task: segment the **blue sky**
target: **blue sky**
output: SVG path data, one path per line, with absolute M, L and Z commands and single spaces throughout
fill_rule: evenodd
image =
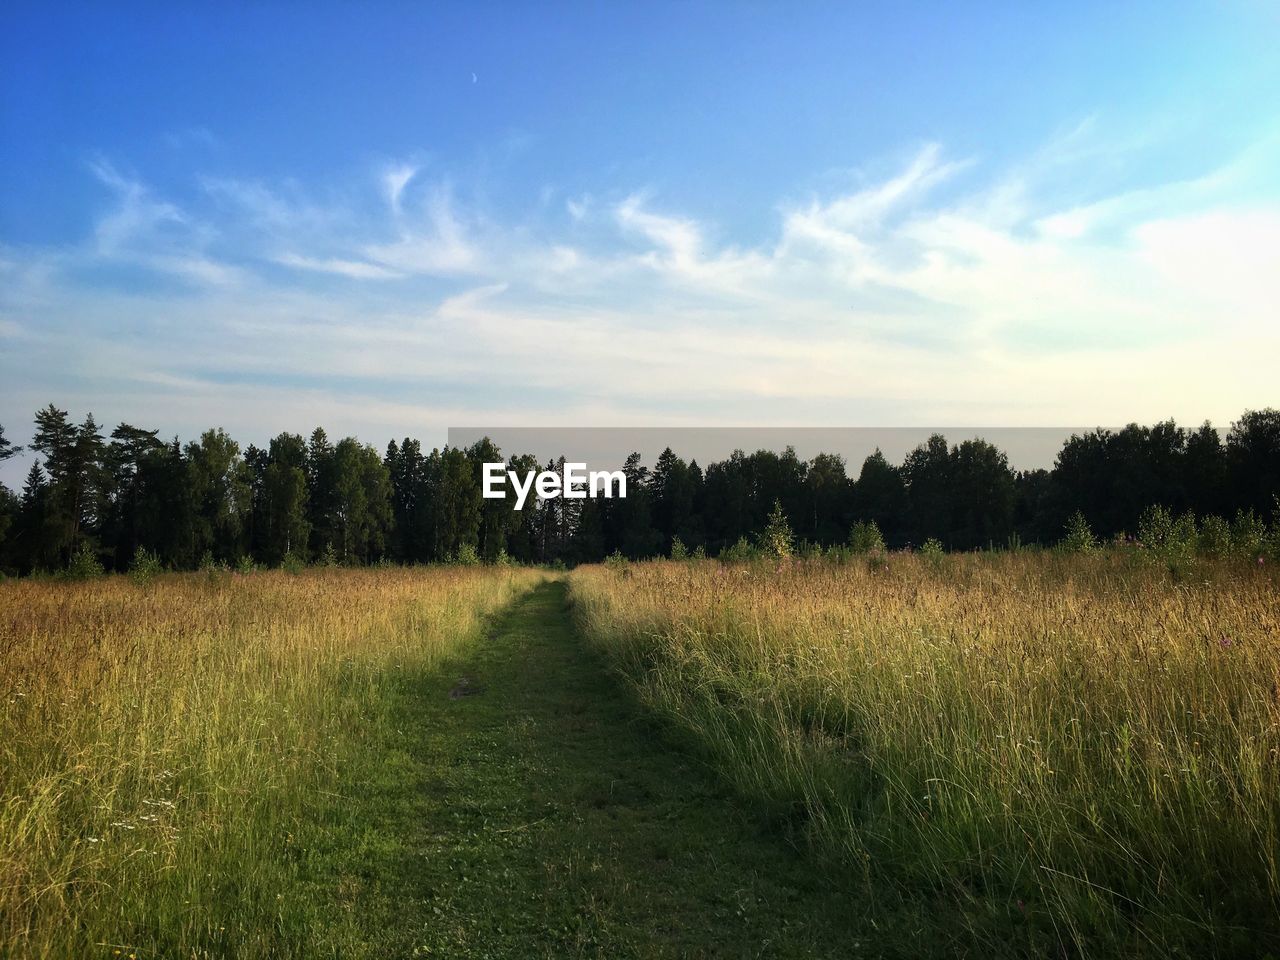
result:
M 318 423 L 378 444 L 407 432 L 437 443 L 451 424 L 1113 424 L 1167 416 L 1224 423 L 1245 408 L 1277 403 L 1280 284 L 1280 14 L 1273 3 L 1218 4 L 414 4 L 6 5 L 0 24 L 0 423 L 22 443 L 34 408 L 48 402 L 185 435 L 218 423 L 248 441 Z

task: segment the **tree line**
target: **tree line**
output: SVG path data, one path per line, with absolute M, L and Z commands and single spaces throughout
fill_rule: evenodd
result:
M 305 437 L 283 432 L 264 447 L 240 445 L 219 428 L 186 443 L 123 422 L 106 436 L 91 414 L 78 423 L 52 404 L 37 413 L 30 448 L 36 456 L 20 492 L 0 486 L 0 569 L 18 574 L 63 569 L 76 558 L 124 570 L 142 553 L 168 568 L 280 563 L 593 562 L 616 553 L 632 559 L 699 551 L 715 556 L 758 540 L 780 508 L 798 542 L 826 548 L 848 542 L 851 529 L 874 523 L 890 548 L 934 541 L 951 550 L 1059 542 L 1073 517 L 1104 539 L 1135 532 L 1146 508 L 1158 505 L 1174 516 L 1280 523 L 1280 410 L 1246 411 L 1224 436 L 1208 424 L 1189 430 L 1172 422 L 1089 432 L 1066 439 L 1051 470 L 1013 471 L 1004 452 L 980 438 L 951 444 L 941 435 L 932 436 L 895 465 L 876 450 L 852 476 L 841 457 L 827 453 L 802 461 L 793 450 L 738 452 L 704 467 L 666 449 L 649 468 L 636 453 L 626 460 L 627 498 L 610 500 L 532 500 L 517 512 L 512 501 L 481 497 L 481 464 L 504 459 L 491 441 L 424 452 L 417 440 L 392 441 L 383 453 L 348 436 L 333 443 L 321 428 Z M 543 465 L 526 453 L 507 459 L 510 470 L 562 470 L 564 458 Z M 19 453 L 0 428 L 0 461 Z

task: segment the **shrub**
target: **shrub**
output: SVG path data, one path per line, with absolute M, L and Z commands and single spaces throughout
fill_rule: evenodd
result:
M 1067 521 L 1064 536 L 1059 545 L 1062 550 L 1069 553 L 1088 553 L 1097 548 L 1097 541 L 1086 518 L 1081 511 L 1077 510 Z
M 794 535 L 779 501 L 775 500 L 773 509 L 769 517 L 761 538 L 761 549 L 771 556 L 780 559 L 790 558 L 794 552 Z
M 1266 524 L 1251 510 L 1237 512 L 1231 527 L 1231 544 L 1232 552 L 1241 558 L 1252 561 L 1263 554 L 1267 535 Z
M 140 545 L 136 550 L 129 569 L 129 575 L 134 582 L 140 585 L 145 585 L 149 583 L 163 571 L 163 566 L 158 556 Z
M 334 547 L 332 541 L 328 541 L 319 561 L 319 566 L 330 568 L 336 567 L 340 564 Z
M 604 564 L 609 570 L 620 571 L 624 569 L 628 566 L 628 559 L 618 550 L 616 550 L 604 559 Z
M 921 556 L 927 565 L 936 571 L 941 569 L 945 561 L 945 551 L 940 541 L 935 538 L 929 538 L 922 545 L 920 549 Z
M 1231 533 L 1230 526 L 1225 519 L 1215 515 L 1207 516 L 1202 521 L 1196 545 L 1197 553 L 1206 557 L 1216 559 L 1228 556 L 1231 551 Z
M 737 542 L 721 551 L 720 560 L 731 563 L 747 561 L 752 559 L 758 554 L 745 537 L 741 537 Z
M 280 568 L 284 571 L 291 574 L 300 574 L 305 568 L 305 563 L 301 557 L 292 551 L 288 551 L 281 560 Z
M 1198 534 L 1194 516 L 1188 512 L 1176 519 L 1160 504 L 1145 509 L 1139 521 L 1138 540 L 1152 558 L 1167 565 L 1170 575 L 1176 580 L 1184 579 L 1194 565 L 1198 540 Z
M 856 554 L 868 554 L 885 549 L 885 543 L 878 525 L 873 521 L 864 522 L 860 521 L 854 524 L 851 530 L 849 541 L 849 547 Z
M 510 566 L 513 562 L 505 547 L 500 547 L 493 563 L 497 566 Z
M 454 559 L 455 563 L 462 566 L 476 566 L 481 563 L 481 559 L 474 545 L 469 543 L 465 543 L 460 545 Z
M 250 555 L 242 555 L 235 566 L 238 573 L 246 575 L 255 572 L 258 568 L 254 561 Z
M 684 560 L 688 558 L 688 551 L 680 537 L 678 535 L 673 538 L 670 554 L 671 560 Z
M 801 540 L 798 544 L 795 549 L 794 555 L 805 560 L 816 560 L 823 558 L 823 549 L 821 544 L 806 540 Z
M 95 552 L 87 543 L 83 543 L 74 553 L 63 575 L 66 580 L 84 580 L 98 577 L 104 575 L 104 569 Z

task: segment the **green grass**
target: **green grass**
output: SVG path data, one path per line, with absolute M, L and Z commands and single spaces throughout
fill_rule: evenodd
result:
M 368 746 L 380 762 L 343 797 L 335 797 L 316 833 L 333 839 L 327 848 L 307 853 L 316 887 L 337 889 L 342 910 L 333 942 L 364 943 L 366 955 L 468 957 L 839 957 L 883 955 L 887 944 L 864 918 L 868 905 L 854 883 L 839 883 L 723 791 L 718 781 L 648 722 L 572 632 L 562 582 L 535 588 L 497 620 L 487 639 L 437 673 L 408 679 L 393 697 L 394 737 Z M 906 924 L 891 935 L 903 956 L 915 955 L 913 935 Z M 483 691 L 453 700 L 448 693 L 462 676 Z
M 495 957 L 957 957 L 1266 956 L 1273 898 L 1263 872 L 1275 850 L 1274 727 L 1274 646 L 1267 643 L 1276 605 L 1269 572 L 1206 571 L 1204 583 L 1169 585 L 1160 570 L 1112 570 L 1106 557 L 1044 566 L 1039 558 L 950 558 L 936 571 L 896 556 L 889 568 L 784 565 L 653 564 L 582 570 L 555 581 L 538 572 L 451 569 L 164 577 L 143 585 L 118 576 L 84 584 L 7 584 L 0 597 L 0 756 L 0 957 L 272 958 Z M 1167 893 L 1201 888 L 1221 892 L 1203 909 L 1213 928 Z M 1183 789 L 1200 770 L 1207 790 L 1234 791 L 1235 806 Z M 1103 789 L 1124 775 L 1124 805 Z
M 876 903 L 897 901 L 932 916 L 964 949 L 987 956 L 1274 958 L 1280 953 L 1280 655 L 1276 645 L 1277 583 L 1273 569 L 1235 564 L 1196 564 L 1194 580 L 1117 551 L 1084 557 L 1024 554 L 894 555 L 882 563 L 781 562 L 737 564 L 660 562 L 578 569 L 569 577 L 575 615 L 585 638 L 621 673 L 645 708 L 680 729 L 747 805 L 794 823 L 813 851 L 814 870 L 845 884 L 820 857 L 863 871 Z M 917 938 L 916 950 L 938 946 L 931 938 Z

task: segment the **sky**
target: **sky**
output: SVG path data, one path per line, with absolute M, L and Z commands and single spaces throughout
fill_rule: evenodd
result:
M 834 426 L 1123 424 L 1168 418 L 1226 426 L 1243 411 L 1280 402 L 1280 5 L 1232 0 L 1222 3 L 723 3 L 4 4 L 0 22 L 0 418 L 11 441 L 28 442 L 32 412 L 50 402 L 110 427 L 122 420 L 186 439 L 219 425 L 245 443 L 317 426 L 379 445 L 406 434 L 442 444 L 448 426 Z

